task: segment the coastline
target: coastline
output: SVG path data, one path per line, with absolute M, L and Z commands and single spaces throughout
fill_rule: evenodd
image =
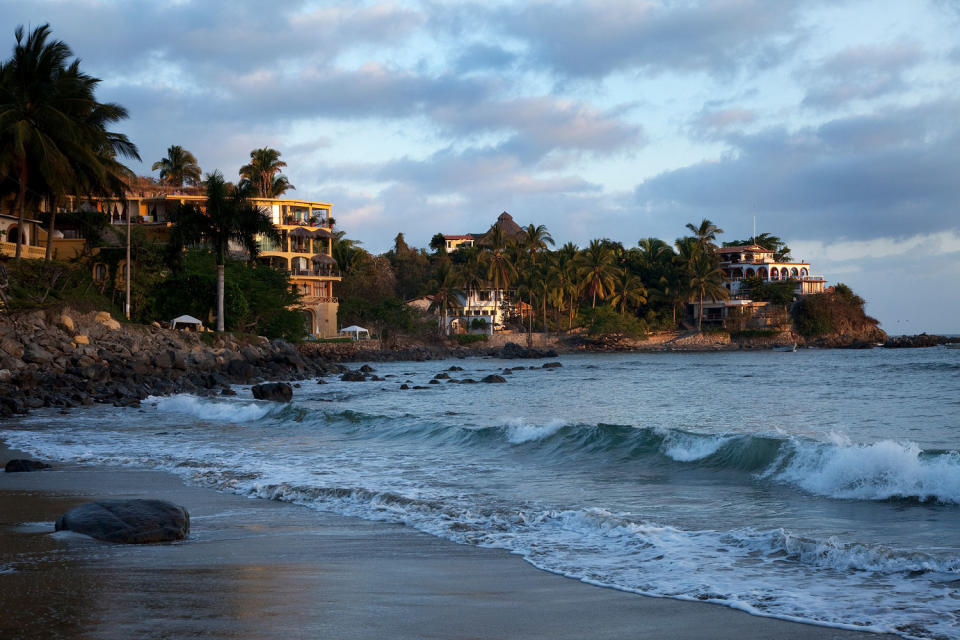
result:
M 147 470 L 55 465 L 53 470 L 0 475 L 0 606 L 5 611 L 0 626 L 6 637 L 154 637 L 159 631 L 179 637 L 500 638 L 535 637 L 564 638 L 778 638 L 851 640 L 894 637 L 756 616 L 714 604 L 648 597 L 591 585 L 540 570 L 505 551 L 458 545 L 405 527 L 319 512 L 294 504 L 247 498 L 186 485 L 170 473 Z M 138 546 L 107 544 L 74 534 L 52 534 L 54 519 L 68 509 L 87 500 L 121 497 L 163 498 L 185 506 L 191 514 L 191 535 L 182 543 Z M 0 443 L 0 460 L 26 456 Z

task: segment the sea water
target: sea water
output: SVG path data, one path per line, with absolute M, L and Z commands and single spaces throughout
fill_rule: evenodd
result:
M 284 500 L 326 511 L 403 524 L 459 543 L 511 550 L 539 568 L 591 583 L 648 595 L 713 602 L 761 615 L 924 638 L 960 638 L 960 350 L 934 348 L 906 350 L 622 354 L 563 356 L 561 368 L 539 369 L 540 361 L 479 359 L 373 364 L 384 382 L 303 381 L 290 405 L 253 401 L 245 388 L 236 397 L 202 398 L 185 395 L 148 399 L 141 409 L 98 406 L 64 415 L 46 410 L 0 425 L 0 439 L 32 454 L 70 462 L 125 465 L 171 470 L 190 482 L 260 498 Z M 449 377 L 478 379 L 514 367 L 505 384 L 428 384 L 433 377 L 455 365 Z

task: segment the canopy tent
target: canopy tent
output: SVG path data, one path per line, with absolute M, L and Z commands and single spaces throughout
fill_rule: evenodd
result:
M 350 337 L 355 340 L 359 340 L 362 334 L 367 339 L 369 339 L 370 335 L 367 329 L 352 324 L 351 326 L 340 329 L 339 334 L 342 337 Z
M 202 329 L 203 324 L 200 320 L 188 315 L 182 315 L 170 321 L 170 325 L 171 329 L 177 329 L 179 324 L 183 328 L 191 328 L 198 331 Z
M 331 256 L 324 254 L 315 254 L 311 259 L 313 263 L 318 264 L 325 264 L 337 266 L 336 260 Z

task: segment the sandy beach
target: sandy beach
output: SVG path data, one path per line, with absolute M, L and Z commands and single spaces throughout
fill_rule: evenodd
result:
M 458 545 L 400 526 L 320 513 L 297 505 L 241 497 L 186 485 L 170 474 L 152 471 L 56 466 L 54 470 L 0 475 L 0 632 L 7 638 L 529 638 L 756 638 L 843 639 L 883 637 L 753 616 L 716 605 L 652 598 L 596 587 L 542 571 L 505 552 Z M 75 534 L 52 532 L 55 518 L 76 504 L 103 497 L 155 497 L 186 505 L 192 516 L 191 536 L 183 543 L 134 546 L 108 544 Z M 0 461 L 22 456 L 19 452 L 0 448 Z

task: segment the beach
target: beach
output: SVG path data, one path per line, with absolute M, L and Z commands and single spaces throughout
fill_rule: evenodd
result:
M 185 485 L 177 477 L 163 472 L 122 468 L 81 467 L 57 464 L 54 470 L 0 475 L 0 632 L 7 638 L 315 638 L 754 638 L 833 639 L 878 638 L 882 636 L 763 618 L 715 605 L 646 597 L 586 584 L 539 570 L 505 551 L 459 545 L 397 525 L 317 512 L 298 505 L 248 498 Z M 191 535 L 181 543 L 139 546 L 104 543 L 72 533 L 52 533 L 56 517 L 81 502 L 106 498 L 162 498 L 186 506 L 191 515 Z M 24 457 L 22 453 L 2 448 L 0 460 Z

